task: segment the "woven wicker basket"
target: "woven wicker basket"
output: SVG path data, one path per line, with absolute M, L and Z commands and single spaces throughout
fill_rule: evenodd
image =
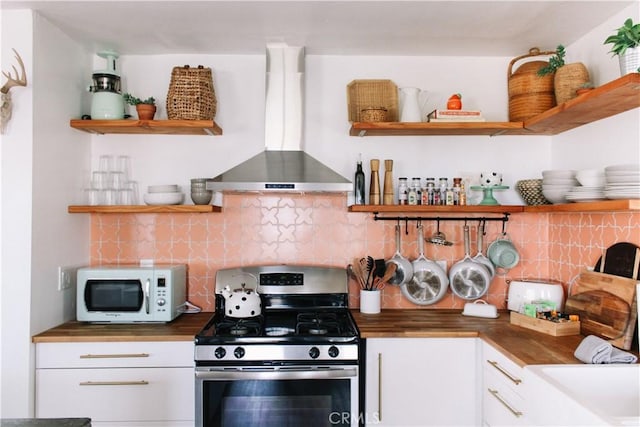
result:
M 581 63 L 570 63 L 572 64 L 567 64 L 557 69 L 554 78 L 554 88 L 557 105 L 577 97 L 576 90 L 582 87 L 582 85 L 590 81 L 589 73 L 585 65 Z
M 529 179 L 517 181 L 516 185 L 516 189 L 526 204 L 531 206 L 538 205 L 545 205 L 550 203 L 544 196 L 542 192 L 542 179 Z
M 362 80 L 354 80 L 347 85 L 347 97 L 349 120 L 351 122 L 359 122 L 364 121 L 362 115 L 365 109 L 377 108 L 386 109 L 387 113 L 383 121 L 389 121 L 393 122 L 398 121 L 398 90 L 396 85 L 391 80 L 371 79 L 369 80 L 366 79 Z
M 536 115 L 548 110 L 556 105 L 554 89 L 554 78 L 553 74 L 542 76 L 537 75 L 538 70 L 549 63 L 545 61 L 530 61 L 525 63 L 512 73 L 514 63 L 520 60 L 541 55 L 552 55 L 556 51 L 549 51 L 541 52 L 536 48 L 531 48 L 529 53 L 512 59 L 508 67 L 509 120 L 513 122 L 523 121 Z
M 183 67 L 174 67 L 172 71 L 170 84 L 166 102 L 167 115 L 170 120 L 213 120 L 216 114 L 217 106 L 217 102 L 214 89 L 211 69 L 199 65 L 196 69 L 186 65 Z

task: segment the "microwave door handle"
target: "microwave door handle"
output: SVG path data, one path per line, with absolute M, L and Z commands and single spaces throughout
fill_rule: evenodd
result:
M 145 285 L 144 298 L 144 302 L 146 313 L 147 314 L 151 313 L 150 312 L 149 305 L 150 305 L 149 301 L 150 283 L 150 279 L 147 279 Z

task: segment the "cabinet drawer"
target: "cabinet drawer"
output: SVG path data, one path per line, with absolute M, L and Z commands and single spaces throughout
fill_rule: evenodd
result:
M 194 372 L 193 368 L 123 368 L 119 369 L 40 369 L 36 371 L 36 416 L 40 418 L 88 417 L 96 422 L 106 421 L 123 422 L 186 420 L 193 420 L 195 411 Z
M 194 367 L 194 342 L 186 341 L 184 342 L 101 342 L 79 343 L 37 343 L 36 348 L 36 369 L 55 368 L 86 368 L 109 367 Z
M 498 376 L 502 374 L 488 371 L 485 368 L 482 392 L 483 406 L 483 424 L 490 426 L 512 426 L 525 425 L 525 402 L 523 398 L 511 388 L 506 386 L 504 380 Z
M 485 343 L 483 345 L 481 365 L 486 377 L 487 372 L 495 373 L 497 377 L 503 380 L 505 385 L 518 393 L 522 392 L 518 389 L 523 389 L 523 368 L 518 365 L 507 357 L 491 346 Z

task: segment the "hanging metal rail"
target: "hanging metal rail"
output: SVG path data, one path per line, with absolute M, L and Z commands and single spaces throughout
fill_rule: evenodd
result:
M 438 223 L 446 221 L 463 221 L 467 222 L 476 221 L 484 222 L 491 221 L 501 221 L 502 223 L 503 233 L 504 231 L 506 222 L 509 220 L 509 213 L 503 213 L 501 217 L 488 217 L 482 216 L 474 217 L 462 216 L 448 217 L 436 216 L 432 217 L 416 216 L 381 216 L 377 213 L 374 213 L 374 221 L 388 221 L 405 222 L 405 234 L 408 234 L 408 222 L 411 221 L 421 222 L 426 221 L 437 221 Z

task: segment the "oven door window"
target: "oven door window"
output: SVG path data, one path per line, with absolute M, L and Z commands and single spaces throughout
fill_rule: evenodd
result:
M 350 413 L 352 380 L 347 379 L 298 379 L 294 380 L 251 380 L 229 381 L 204 381 L 202 393 L 203 427 L 317 427 L 351 425 L 349 417 L 344 415 Z
M 84 296 L 86 307 L 88 311 L 95 311 L 102 312 L 106 311 L 115 312 L 137 312 L 142 308 L 144 296 L 142 284 L 140 280 L 132 280 L 120 279 L 116 280 L 104 279 L 93 279 L 86 282 Z

